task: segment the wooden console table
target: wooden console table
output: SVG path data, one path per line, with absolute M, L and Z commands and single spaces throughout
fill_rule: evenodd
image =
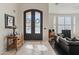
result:
M 12 49 L 16 49 L 17 52 L 17 49 L 23 45 L 24 39 L 20 36 L 21 37 L 13 36 L 7 36 L 7 50 Z

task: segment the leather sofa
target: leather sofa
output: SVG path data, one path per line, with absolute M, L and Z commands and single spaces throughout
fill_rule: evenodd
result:
M 69 38 L 65 38 L 59 37 L 59 38 L 55 40 L 55 45 L 59 46 L 61 48 L 66 52 L 68 53 L 66 54 L 73 55 L 79 55 L 79 40 L 75 40 L 73 41 Z

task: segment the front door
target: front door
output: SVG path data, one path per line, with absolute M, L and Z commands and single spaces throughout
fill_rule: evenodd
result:
M 30 9 L 32 10 L 26 10 L 24 13 L 24 36 L 25 40 L 42 40 L 42 11 L 34 9 Z

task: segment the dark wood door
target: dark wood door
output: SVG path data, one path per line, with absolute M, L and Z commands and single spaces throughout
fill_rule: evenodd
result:
M 42 33 L 43 35 L 42 28 L 42 11 L 34 9 L 30 9 L 32 10 L 26 10 L 24 13 L 24 36 L 25 40 L 42 40 Z

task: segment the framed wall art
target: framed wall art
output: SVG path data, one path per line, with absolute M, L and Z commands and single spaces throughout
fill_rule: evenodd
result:
M 15 25 L 15 20 L 14 16 L 13 16 L 6 14 L 5 15 L 5 28 L 13 28 Z

